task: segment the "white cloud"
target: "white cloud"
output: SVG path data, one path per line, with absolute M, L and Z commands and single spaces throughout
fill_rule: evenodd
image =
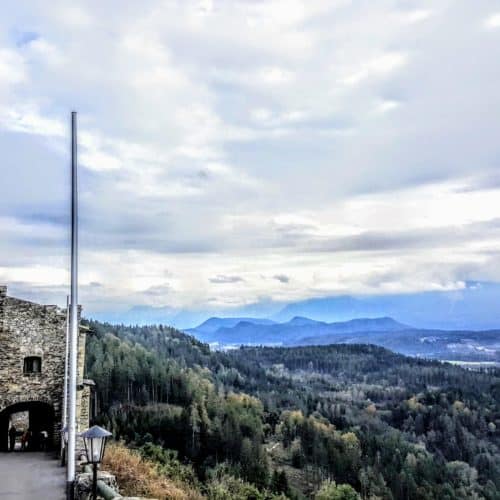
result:
M 36 108 L 32 106 L 24 106 L 23 109 L 8 109 L 0 110 L 0 126 L 11 131 L 36 135 L 40 135 L 50 137 L 63 137 L 67 130 L 60 121 L 42 116 Z
M 69 28 L 85 28 L 91 25 L 93 21 L 92 17 L 87 9 L 82 5 L 70 4 L 59 4 L 54 12 L 56 19 Z
M 399 107 L 400 105 L 401 104 L 397 101 L 388 99 L 386 100 L 382 100 L 377 103 L 375 108 L 377 112 L 381 113 L 385 113 L 389 111 L 391 111 Z
M 486 28 L 491 29 L 495 29 L 500 28 L 500 12 L 491 15 L 486 19 L 484 23 Z
M 8 85 L 18 84 L 22 82 L 26 77 L 23 57 L 15 51 L 7 48 L 0 48 L 0 92 L 3 86 L 4 87 Z
M 349 85 L 357 85 L 371 77 L 382 77 L 389 74 L 396 69 L 404 65 L 407 61 L 407 55 L 403 53 L 389 52 L 375 57 L 366 62 L 359 64 L 357 68 L 339 80 L 344 84 Z
M 258 77 L 264 84 L 274 85 L 278 85 L 290 82 L 294 76 L 291 72 L 278 67 L 268 67 L 270 68 L 265 68 L 260 71 Z
M 29 49 L 34 55 L 37 58 L 49 65 L 60 65 L 68 62 L 65 58 L 61 50 L 53 44 L 48 41 L 41 38 L 38 38 L 29 43 Z
M 432 16 L 432 10 L 426 9 L 416 9 L 418 10 L 413 10 L 401 15 L 402 22 L 410 24 L 417 23 L 425 20 Z
M 0 146 L 3 152 L 0 216 L 3 237 L 0 243 L 0 279 L 59 293 L 67 280 L 68 119 L 71 108 L 79 110 L 82 234 L 82 282 L 88 307 L 96 309 L 151 303 L 176 307 L 216 305 L 226 307 L 268 299 L 284 301 L 330 293 L 380 292 L 457 287 L 467 278 L 498 278 L 491 251 L 499 245 L 494 219 L 500 218 L 498 181 L 486 174 L 497 168 L 500 100 L 496 83 L 500 78 L 500 51 L 492 34 L 470 26 L 498 27 L 493 1 L 451 3 L 444 0 L 417 2 L 377 2 L 273 0 L 264 2 L 187 0 L 183 2 L 103 2 L 92 5 L 76 0 L 69 7 L 58 3 L 20 1 L 2 14 L 0 48 Z M 101 284 L 97 301 L 94 282 Z M 170 269 L 167 287 L 164 270 Z
M 252 110 L 251 110 L 250 114 L 251 114 L 252 119 L 259 122 L 268 122 L 272 117 L 272 113 L 273 112 L 268 109 L 264 108 L 260 108 Z

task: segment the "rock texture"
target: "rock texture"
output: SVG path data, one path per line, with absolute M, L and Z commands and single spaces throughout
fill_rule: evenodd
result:
M 93 478 L 92 473 L 82 472 L 77 475 L 75 482 L 75 498 L 78 500 L 87 500 L 91 499 Z M 105 471 L 98 471 L 98 481 L 102 481 L 106 485 L 117 493 L 115 498 L 122 498 L 118 491 L 118 487 L 115 476 Z
M 59 440 L 61 426 L 64 383 L 66 321 L 66 311 L 55 306 L 37 304 L 7 296 L 7 286 L 0 286 L 0 447 L 5 447 L 5 427 L 8 423 L 9 414 L 15 411 L 29 411 L 32 403 L 45 403 L 36 408 L 47 408 L 54 428 L 49 429 L 51 442 L 55 445 Z M 88 428 L 89 409 L 89 388 L 85 386 L 85 390 L 78 391 L 77 405 L 78 417 L 81 430 Z M 85 360 L 85 331 L 80 331 L 79 339 L 78 370 L 80 388 L 83 388 L 83 372 Z M 24 373 L 24 358 L 33 356 L 41 358 L 41 371 L 37 373 Z

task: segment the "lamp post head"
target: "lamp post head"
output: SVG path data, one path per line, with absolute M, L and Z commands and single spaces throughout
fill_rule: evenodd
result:
M 93 464 L 101 463 L 104 455 L 106 442 L 107 440 L 112 434 L 108 431 L 98 426 L 94 426 L 81 434 L 82 439 L 83 438 L 87 460 L 88 463 Z

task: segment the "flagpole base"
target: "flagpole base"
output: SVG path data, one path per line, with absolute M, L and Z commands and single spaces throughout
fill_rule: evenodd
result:
M 74 481 L 68 481 L 66 484 L 66 499 L 69 500 L 74 500 L 75 496 L 74 493 Z

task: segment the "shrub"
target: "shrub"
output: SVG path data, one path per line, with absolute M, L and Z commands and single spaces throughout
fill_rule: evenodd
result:
M 141 456 L 139 452 L 128 448 L 121 444 L 111 442 L 107 448 L 103 463 L 103 468 L 115 475 L 122 494 L 129 496 L 151 497 L 160 500 L 172 499 L 177 500 L 198 500 L 204 497 L 190 485 L 167 478 L 158 465 L 154 462 Z
M 322 483 L 321 487 L 317 493 L 316 492 L 315 500 L 360 500 L 361 497 L 359 495 L 350 485 L 346 484 L 342 484 L 338 485 L 333 481 L 326 480 Z

